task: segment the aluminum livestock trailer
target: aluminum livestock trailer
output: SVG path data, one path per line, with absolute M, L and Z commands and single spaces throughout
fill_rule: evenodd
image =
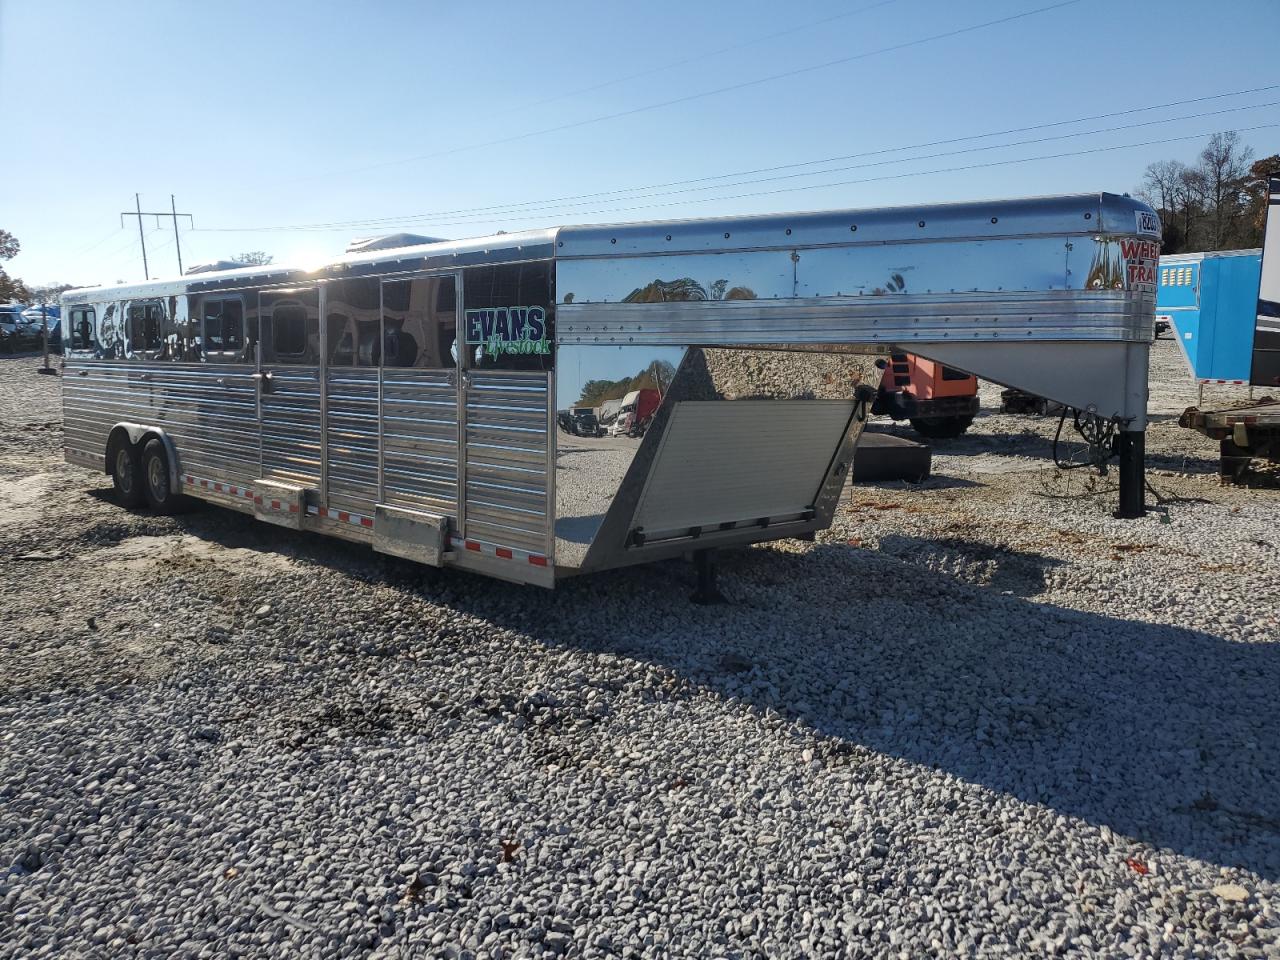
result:
M 829 526 L 879 379 L 875 358 L 900 349 L 1064 403 L 1118 431 L 1121 516 L 1141 514 L 1148 349 L 1153 327 L 1159 222 L 1149 207 L 1124 196 L 1093 194 L 953 205 L 570 227 L 353 253 L 314 270 L 249 267 L 132 285 L 74 290 L 63 295 L 65 456 L 69 462 L 110 473 L 123 503 L 167 509 L 180 493 L 252 514 L 263 521 L 369 543 L 378 551 L 548 587 L 567 576 L 726 546 L 811 534 Z M 647 387 L 661 390 L 662 403 L 644 437 L 573 437 L 556 430 L 556 411 Z

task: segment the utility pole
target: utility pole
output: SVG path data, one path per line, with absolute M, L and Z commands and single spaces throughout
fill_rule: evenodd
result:
M 141 211 L 139 194 L 135 193 L 135 211 L 120 212 L 122 228 L 126 216 L 134 216 L 138 217 L 138 223 L 145 278 L 150 279 L 145 243 L 145 235 L 142 224 L 142 216 L 154 216 L 158 227 L 162 217 L 172 218 L 175 237 L 175 247 L 177 254 L 179 273 L 183 273 L 178 226 L 177 221 L 179 217 L 187 217 L 189 221 L 189 227 L 193 227 L 194 223 L 192 215 L 188 213 L 180 213 L 176 211 L 176 203 L 171 193 L 171 211 L 165 212 Z

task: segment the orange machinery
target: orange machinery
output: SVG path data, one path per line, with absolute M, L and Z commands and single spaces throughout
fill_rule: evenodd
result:
M 886 415 L 895 420 L 909 420 L 915 431 L 928 438 L 954 438 L 965 432 L 972 423 L 979 409 L 976 377 L 934 361 L 904 353 L 893 353 L 887 361 L 877 361 L 884 373 L 871 412 Z

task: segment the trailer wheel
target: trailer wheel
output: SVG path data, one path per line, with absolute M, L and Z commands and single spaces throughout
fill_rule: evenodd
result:
M 181 505 L 183 497 L 171 488 L 169 465 L 163 443 L 157 438 L 153 438 L 144 445 L 141 461 L 141 472 L 145 497 L 152 510 L 161 514 L 169 514 L 175 512 Z
M 121 506 L 131 509 L 141 506 L 144 502 L 143 479 L 141 464 L 137 449 L 128 439 L 121 437 L 109 453 L 110 470 L 117 501 Z
M 922 418 L 911 418 L 910 423 L 915 431 L 925 437 L 933 439 L 949 439 L 959 437 L 972 425 L 974 418 L 971 414 L 967 416 L 949 416 Z

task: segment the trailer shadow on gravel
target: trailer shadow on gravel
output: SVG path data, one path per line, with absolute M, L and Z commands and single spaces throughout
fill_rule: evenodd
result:
M 531 588 L 518 594 L 461 588 L 450 601 L 456 608 L 550 644 L 614 653 L 664 666 L 692 683 L 763 711 L 775 711 L 832 742 L 833 756 L 867 747 L 1115 831 L 1141 843 L 1280 881 L 1280 717 L 1270 706 L 1280 685 L 1280 646 L 1229 642 L 1205 632 L 1059 607 L 1031 599 L 1060 560 L 981 544 L 929 543 L 934 557 L 921 557 L 922 542 L 894 537 L 885 553 L 825 544 L 800 555 L 766 547 L 727 555 L 721 580 L 730 605 L 700 608 L 687 603 L 693 572 L 677 563 L 618 571 L 568 582 L 553 595 Z M 602 595 L 631 597 L 631 612 L 618 617 L 595 602 Z M 1142 852 L 1118 838 L 1116 859 Z
M 1272 708 L 1280 681 L 1280 645 L 1229 642 L 1210 633 L 1052 605 L 1035 599 L 1066 562 L 1036 553 L 1005 549 L 977 541 L 886 537 L 878 551 L 824 543 L 801 551 L 769 546 L 729 552 L 723 557 L 721 586 L 731 603 L 697 607 L 688 601 L 695 576 L 682 561 L 627 568 L 565 581 L 555 592 L 420 566 L 330 539 L 267 528 L 250 518 L 211 509 L 173 517 L 180 531 L 228 547 L 247 547 L 327 569 L 462 613 L 550 646 L 617 655 L 666 669 L 689 685 L 764 712 L 772 711 L 827 740 L 834 759 L 869 748 L 1110 829 L 1144 844 L 1280 881 L 1280 715 Z M 1115 857 L 1132 856 L 1133 844 L 1118 838 Z

